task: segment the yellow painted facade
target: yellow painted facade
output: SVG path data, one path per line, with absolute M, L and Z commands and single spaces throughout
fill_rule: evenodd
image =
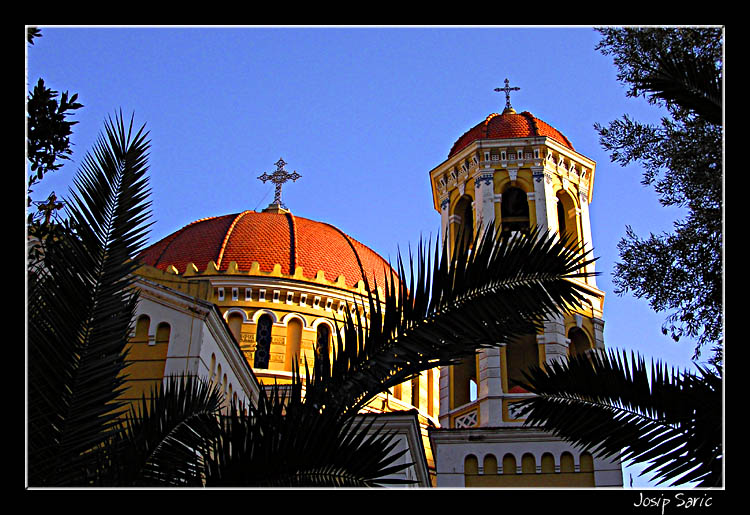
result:
M 479 462 L 476 456 L 470 455 L 465 458 L 464 465 L 464 487 L 520 488 L 528 487 L 585 488 L 595 486 L 593 457 L 587 453 L 580 455 L 580 463 L 576 466 L 573 455 L 568 452 L 562 455 L 558 464 L 555 463 L 555 457 L 549 453 L 542 456 L 540 464 L 537 466 L 535 458 L 532 454 L 526 453 L 521 457 L 521 463 L 517 464 L 515 456 L 507 454 L 503 457 L 499 468 L 497 459 L 494 455 L 488 454 L 483 457 L 483 466 L 480 472 Z

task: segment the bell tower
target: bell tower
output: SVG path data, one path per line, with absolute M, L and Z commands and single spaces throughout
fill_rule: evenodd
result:
M 525 368 L 604 347 L 602 315 L 604 295 L 591 277 L 580 281 L 586 291 L 587 305 L 576 313 L 549 317 L 540 333 L 526 335 L 498 348 L 483 349 L 459 365 L 440 368 L 440 428 L 430 433 L 437 464 L 437 486 L 622 486 L 621 463 L 596 459 L 543 432 L 523 426 L 523 421 L 513 414 L 512 404 L 531 395 L 518 384 Z M 573 246 L 583 252 L 592 250 L 589 208 L 593 192 L 595 162 L 577 151 L 560 131 L 526 111 L 517 113 L 510 104 L 510 91 L 519 91 L 506 80 L 504 88 L 495 89 L 506 94 L 506 104 L 502 114 L 492 113 L 457 139 L 446 160 L 429 172 L 434 205 L 441 217 L 441 237 L 448 238 L 452 251 L 459 238 L 468 238 L 489 223 L 502 232 L 523 233 L 534 227 L 568 235 Z M 593 262 L 587 271 L 594 272 Z

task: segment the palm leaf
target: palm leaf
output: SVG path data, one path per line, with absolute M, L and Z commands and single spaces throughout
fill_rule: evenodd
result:
M 98 468 L 100 475 L 95 483 L 102 486 L 202 486 L 203 457 L 207 455 L 211 440 L 218 435 L 218 415 L 224 399 L 220 387 L 196 376 L 168 377 L 164 382 L 151 390 L 149 397 L 143 397 L 139 404 L 131 406 L 121 432 L 116 433 L 108 444 L 102 448 L 102 465 Z
M 395 483 L 400 480 L 384 480 L 384 476 L 405 469 L 409 464 L 392 465 L 407 451 L 392 452 L 396 443 L 393 434 L 384 431 L 382 427 L 371 431 L 374 420 L 365 425 L 363 420 L 322 409 L 302 394 L 302 379 L 295 369 L 291 386 L 275 385 L 268 390 L 261 390 L 257 405 L 250 405 L 247 412 L 233 407 L 227 416 L 222 417 L 221 430 L 205 460 L 207 486 L 302 487 L 323 486 L 327 487 L 346 486 L 361 487 Z
M 719 377 L 701 368 L 699 376 L 670 369 L 658 362 L 652 364 L 650 373 L 642 357 L 633 355 L 628 363 L 626 353 L 600 352 L 545 364 L 544 370 L 536 366 L 526 373 L 527 383 L 523 387 L 537 395 L 518 404 L 517 416 L 526 417 L 526 424 L 549 431 L 576 445 L 601 457 L 617 456 L 626 461 L 650 464 L 642 473 L 653 473 L 659 484 L 672 480 L 678 485 L 700 480 L 702 486 L 715 486 L 721 482 L 721 381 Z
M 30 263 L 28 278 L 28 430 L 29 482 L 34 485 L 79 484 L 86 480 L 81 474 L 92 454 L 87 451 L 100 445 L 107 437 L 107 431 L 115 425 L 122 405 L 116 401 L 124 379 L 120 373 L 126 365 L 124 351 L 137 297 L 131 288 L 135 263 L 132 259 L 144 244 L 148 213 L 146 163 L 148 144 L 143 128 L 133 135 L 132 122 L 126 127 L 121 116 L 115 121 L 109 120 L 91 155 L 86 156 L 75 182 L 78 189 L 66 203 L 69 228 L 41 242 L 43 261 Z
M 420 244 L 416 258 L 409 257 L 409 274 L 399 254 L 398 266 L 400 282 L 392 272 L 383 300 L 372 292 L 362 299 L 369 310 L 369 322 L 347 311 L 343 325 L 336 333 L 337 351 L 330 366 L 322 359 L 307 387 L 307 396 L 321 406 L 342 411 L 358 411 L 378 393 L 436 366 L 456 364 L 479 349 L 509 342 L 515 337 L 536 331 L 550 315 L 582 304 L 584 288 L 570 280 L 589 276 L 583 269 L 591 261 L 578 251 L 570 249 L 568 240 L 535 229 L 525 236 L 508 237 L 489 229 L 477 235 L 470 246 L 458 247 L 449 259 L 447 245 L 435 246 L 431 256 L 427 246 Z

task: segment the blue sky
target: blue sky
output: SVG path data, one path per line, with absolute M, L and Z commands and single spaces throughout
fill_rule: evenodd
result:
M 273 186 L 256 178 L 264 172 L 272 172 L 280 156 L 303 178 L 283 188 L 283 201 L 295 215 L 332 223 L 389 260 L 423 236 L 438 236 L 440 219 L 433 207 L 427 172 L 446 159 L 454 140 L 491 113 L 503 111 L 505 95 L 492 91 L 507 79 L 521 90 L 512 93 L 512 105 L 518 112 L 526 110 L 563 132 L 578 151 L 597 162 L 591 216 L 599 288 L 605 291 L 605 345 L 630 350 L 688 369 L 694 346 L 690 341 L 673 342 L 659 331 L 666 314 L 652 312 L 646 300 L 613 294 L 612 269 L 618 258 L 616 246 L 629 224 L 641 236 L 670 230 L 680 211 L 660 206 L 652 189 L 642 186 L 640 168 L 614 165 L 600 145 L 593 123 L 605 124 L 627 113 L 638 120 L 657 122 L 662 113 L 641 99 L 627 99 L 611 59 L 594 50 L 601 35 L 588 27 L 41 27 L 43 35 L 27 48 L 27 92 L 41 76 L 50 88 L 77 93 L 83 106 L 75 115 L 73 160 L 61 170 L 44 178 L 32 197 L 42 201 L 50 191 L 65 196 L 81 160 L 92 147 L 106 119 L 120 109 L 151 131 L 150 171 L 154 221 L 149 242 L 154 242 L 193 221 L 205 217 L 265 208 L 273 198 Z M 634 486 L 648 484 L 634 477 Z

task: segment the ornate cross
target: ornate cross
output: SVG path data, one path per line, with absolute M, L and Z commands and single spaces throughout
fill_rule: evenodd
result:
M 506 78 L 504 82 L 506 87 L 502 88 L 495 88 L 494 91 L 499 92 L 504 91 L 506 96 L 506 109 L 511 109 L 510 96 L 510 92 L 520 90 L 520 87 L 509 87 L 509 80 Z
M 302 176 L 295 171 L 290 173 L 283 169 L 287 163 L 281 158 L 275 163 L 277 169 L 271 174 L 264 173 L 257 178 L 263 181 L 263 182 L 270 181 L 275 184 L 275 194 L 273 203 L 283 207 L 285 207 L 281 201 L 281 194 L 282 184 L 290 180 L 295 181 Z

